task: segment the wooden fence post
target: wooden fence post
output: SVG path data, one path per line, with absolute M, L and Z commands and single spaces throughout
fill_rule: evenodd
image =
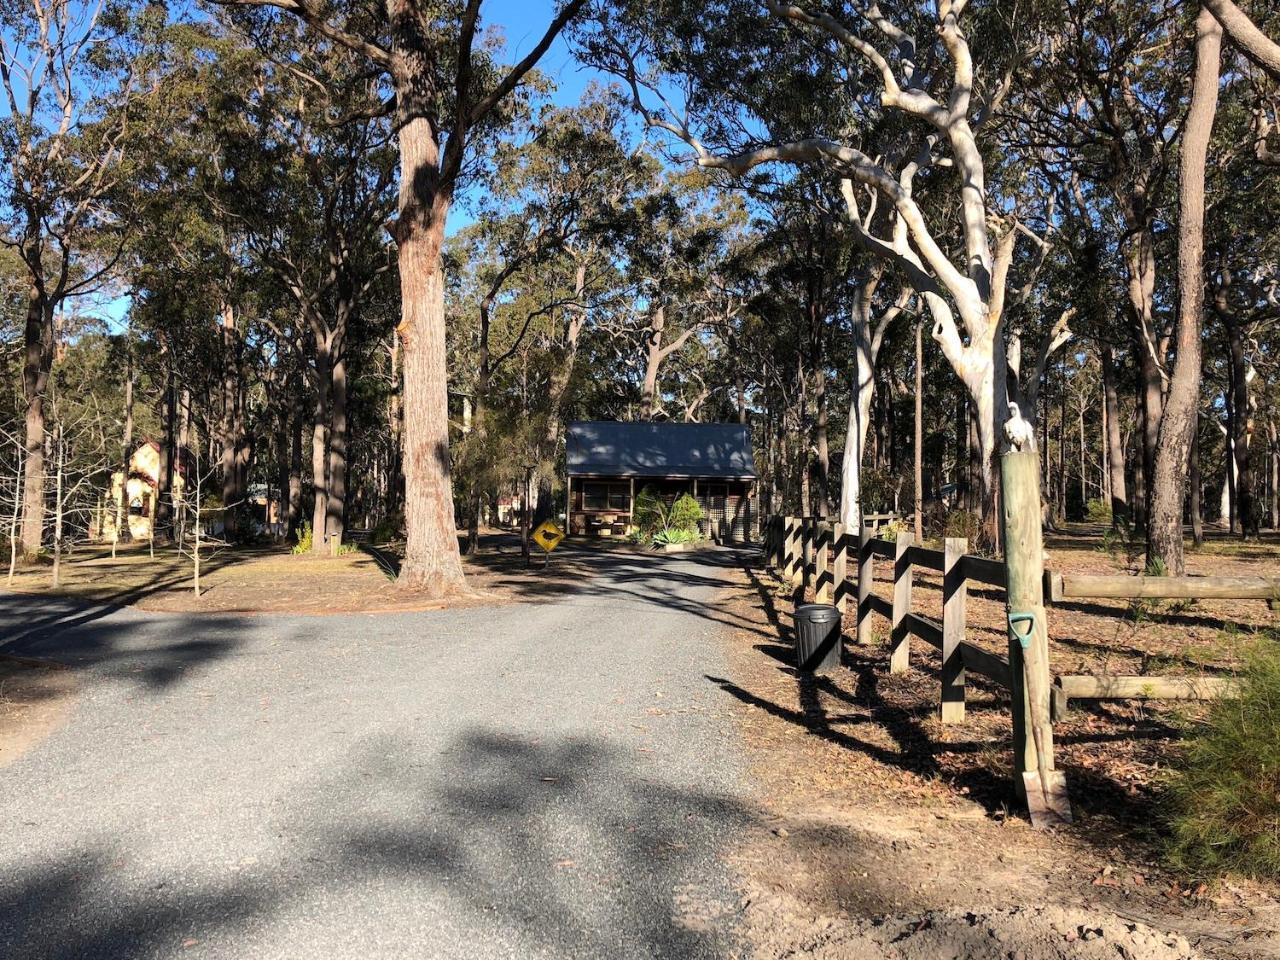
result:
M 870 600 L 874 573 L 873 565 L 874 561 L 870 546 L 871 535 L 866 525 L 860 522 L 858 534 L 857 577 L 856 643 L 860 645 L 869 645 L 871 640 L 870 618 L 871 614 Z
M 943 593 L 943 620 L 941 680 L 941 723 L 961 723 L 965 718 L 966 678 L 960 645 L 965 640 L 966 618 L 967 584 L 963 569 L 963 559 L 967 549 L 967 540 L 963 538 L 946 538 L 944 548 Z
M 805 520 L 801 517 L 790 518 L 791 529 L 790 546 L 791 564 L 788 574 L 788 581 L 793 591 L 802 584 L 804 575 L 804 532 Z
M 828 556 L 832 526 L 827 520 L 820 518 L 814 521 L 815 537 L 814 562 L 815 570 L 815 602 L 822 603 L 830 603 L 832 592 L 828 573 L 829 569 Z
M 848 529 L 844 524 L 838 523 L 832 527 L 833 556 L 832 565 L 833 589 L 833 601 L 843 615 L 847 607 L 848 589 L 847 575 L 848 545 Z
M 1047 624 L 1043 599 L 1043 553 L 1038 469 L 1039 459 L 1035 450 L 1004 453 L 1001 458 L 1004 540 L 1007 577 L 1007 604 L 1010 615 L 1033 615 L 1033 628 L 1025 650 L 1010 628 L 1009 653 L 1013 717 L 1015 786 L 1021 796 L 1024 792 L 1023 772 L 1036 772 L 1041 766 L 1048 771 L 1054 770 L 1053 743 L 1050 710 Z M 1039 763 L 1034 734 L 1039 727 L 1046 754 Z M 1037 696 L 1031 697 L 1024 672 L 1030 674 Z
M 910 560 L 910 549 L 914 542 L 914 534 L 910 531 L 900 531 L 897 536 L 895 558 L 891 634 L 890 673 L 905 672 L 909 666 L 909 642 L 910 634 L 907 629 L 906 616 L 910 612 L 913 570 Z
M 783 519 L 782 542 L 782 551 L 783 559 L 781 571 L 782 578 L 789 584 L 794 576 L 796 560 L 796 519 L 786 515 Z
M 815 522 L 813 518 L 802 518 L 801 523 L 801 573 L 798 600 L 803 600 L 812 582 L 814 535 L 814 526 Z

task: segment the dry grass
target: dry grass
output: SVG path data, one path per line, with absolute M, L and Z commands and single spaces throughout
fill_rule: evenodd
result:
M 393 551 L 381 553 L 382 562 L 364 551 L 336 557 L 309 554 L 294 556 L 282 545 L 212 548 L 202 561 L 201 596 L 194 594 L 192 560 L 171 546 L 156 546 L 154 558 L 145 542 L 120 546 L 114 559 L 109 547 L 83 547 L 63 562 L 60 587 L 53 589 L 51 565 L 47 561 L 19 569 L 10 588 L 18 593 L 71 597 L 93 602 L 132 605 L 152 611 L 264 613 L 268 612 L 319 613 L 428 609 L 465 604 L 552 596 L 575 589 L 590 572 L 577 556 L 558 554 L 545 569 L 538 559 L 526 570 L 514 537 L 498 531 L 485 536 L 478 556 L 464 559 L 468 592 L 444 600 L 398 585 L 383 565 L 399 563 Z

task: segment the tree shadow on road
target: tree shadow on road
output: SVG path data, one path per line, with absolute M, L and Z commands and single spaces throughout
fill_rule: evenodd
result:
M 232 854 L 254 854 L 252 867 L 238 868 L 232 855 L 211 882 L 208 846 L 173 858 L 170 850 L 145 841 L 145 824 L 118 831 L 114 847 L 86 836 L 68 837 L 63 855 L 50 862 L 22 852 L 22 829 L 11 832 L 6 874 L 0 880 L 0 954 L 11 960 L 199 955 L 212 943 L 226 955 L 252 956 L 292 949 L 304 937 L 316 956 L 346 956 L 375 927 L 381 943 L 399 942 L 405 956 L 658 957 L 705 958 L 739 956 L 741 899 L 723 852 L 763 827 L 766 814 L 730 790 L 671 781 L 660 763 L 639 764 L 634 750 L 595 737 L 533 738 L 474 728 L 427 755 L 404 739 L 383 735 L 363 739 L 342 763 L 302 786 L 254 832 L 274 845 L 261 849 L 239 845 Z M 407 931 L 422 931 L 421 917 L 431 917 L 435 941 L 396 940 Z M 198 866 L 189 876 L 184 870 L 184 855 Z
M 223 615 L 144 615 L 72 598 L 44 598 L 39 616 L 24 616 L 24 603 L 31 599 L 16 594 L 0 594 L 0 624 L 5 626 L 0 638 L 0 654 L 42 659 L 79 668 L 92 666 L 94 679 L 127 680 L 152 690 L 166 689 L 193 669 L 231 654 L 240 647 L 249 624 L 243 617 Z

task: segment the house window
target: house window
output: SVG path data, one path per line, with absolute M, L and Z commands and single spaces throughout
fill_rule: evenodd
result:
M 583 509 L 589 511 L 601 511 L 612 510 L 622 512 L 630 512 L 630 483 L 604 482 L 585 482 L 583 486 Z

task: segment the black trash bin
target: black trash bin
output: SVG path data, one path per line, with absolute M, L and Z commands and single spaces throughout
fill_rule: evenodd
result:
M 808 673 L 827 673 L 840 666 L 842 645 L 841 613 L 836 606 L 827 604 L 801 604 L 795 610 L 796 655 L 798 670 Z

